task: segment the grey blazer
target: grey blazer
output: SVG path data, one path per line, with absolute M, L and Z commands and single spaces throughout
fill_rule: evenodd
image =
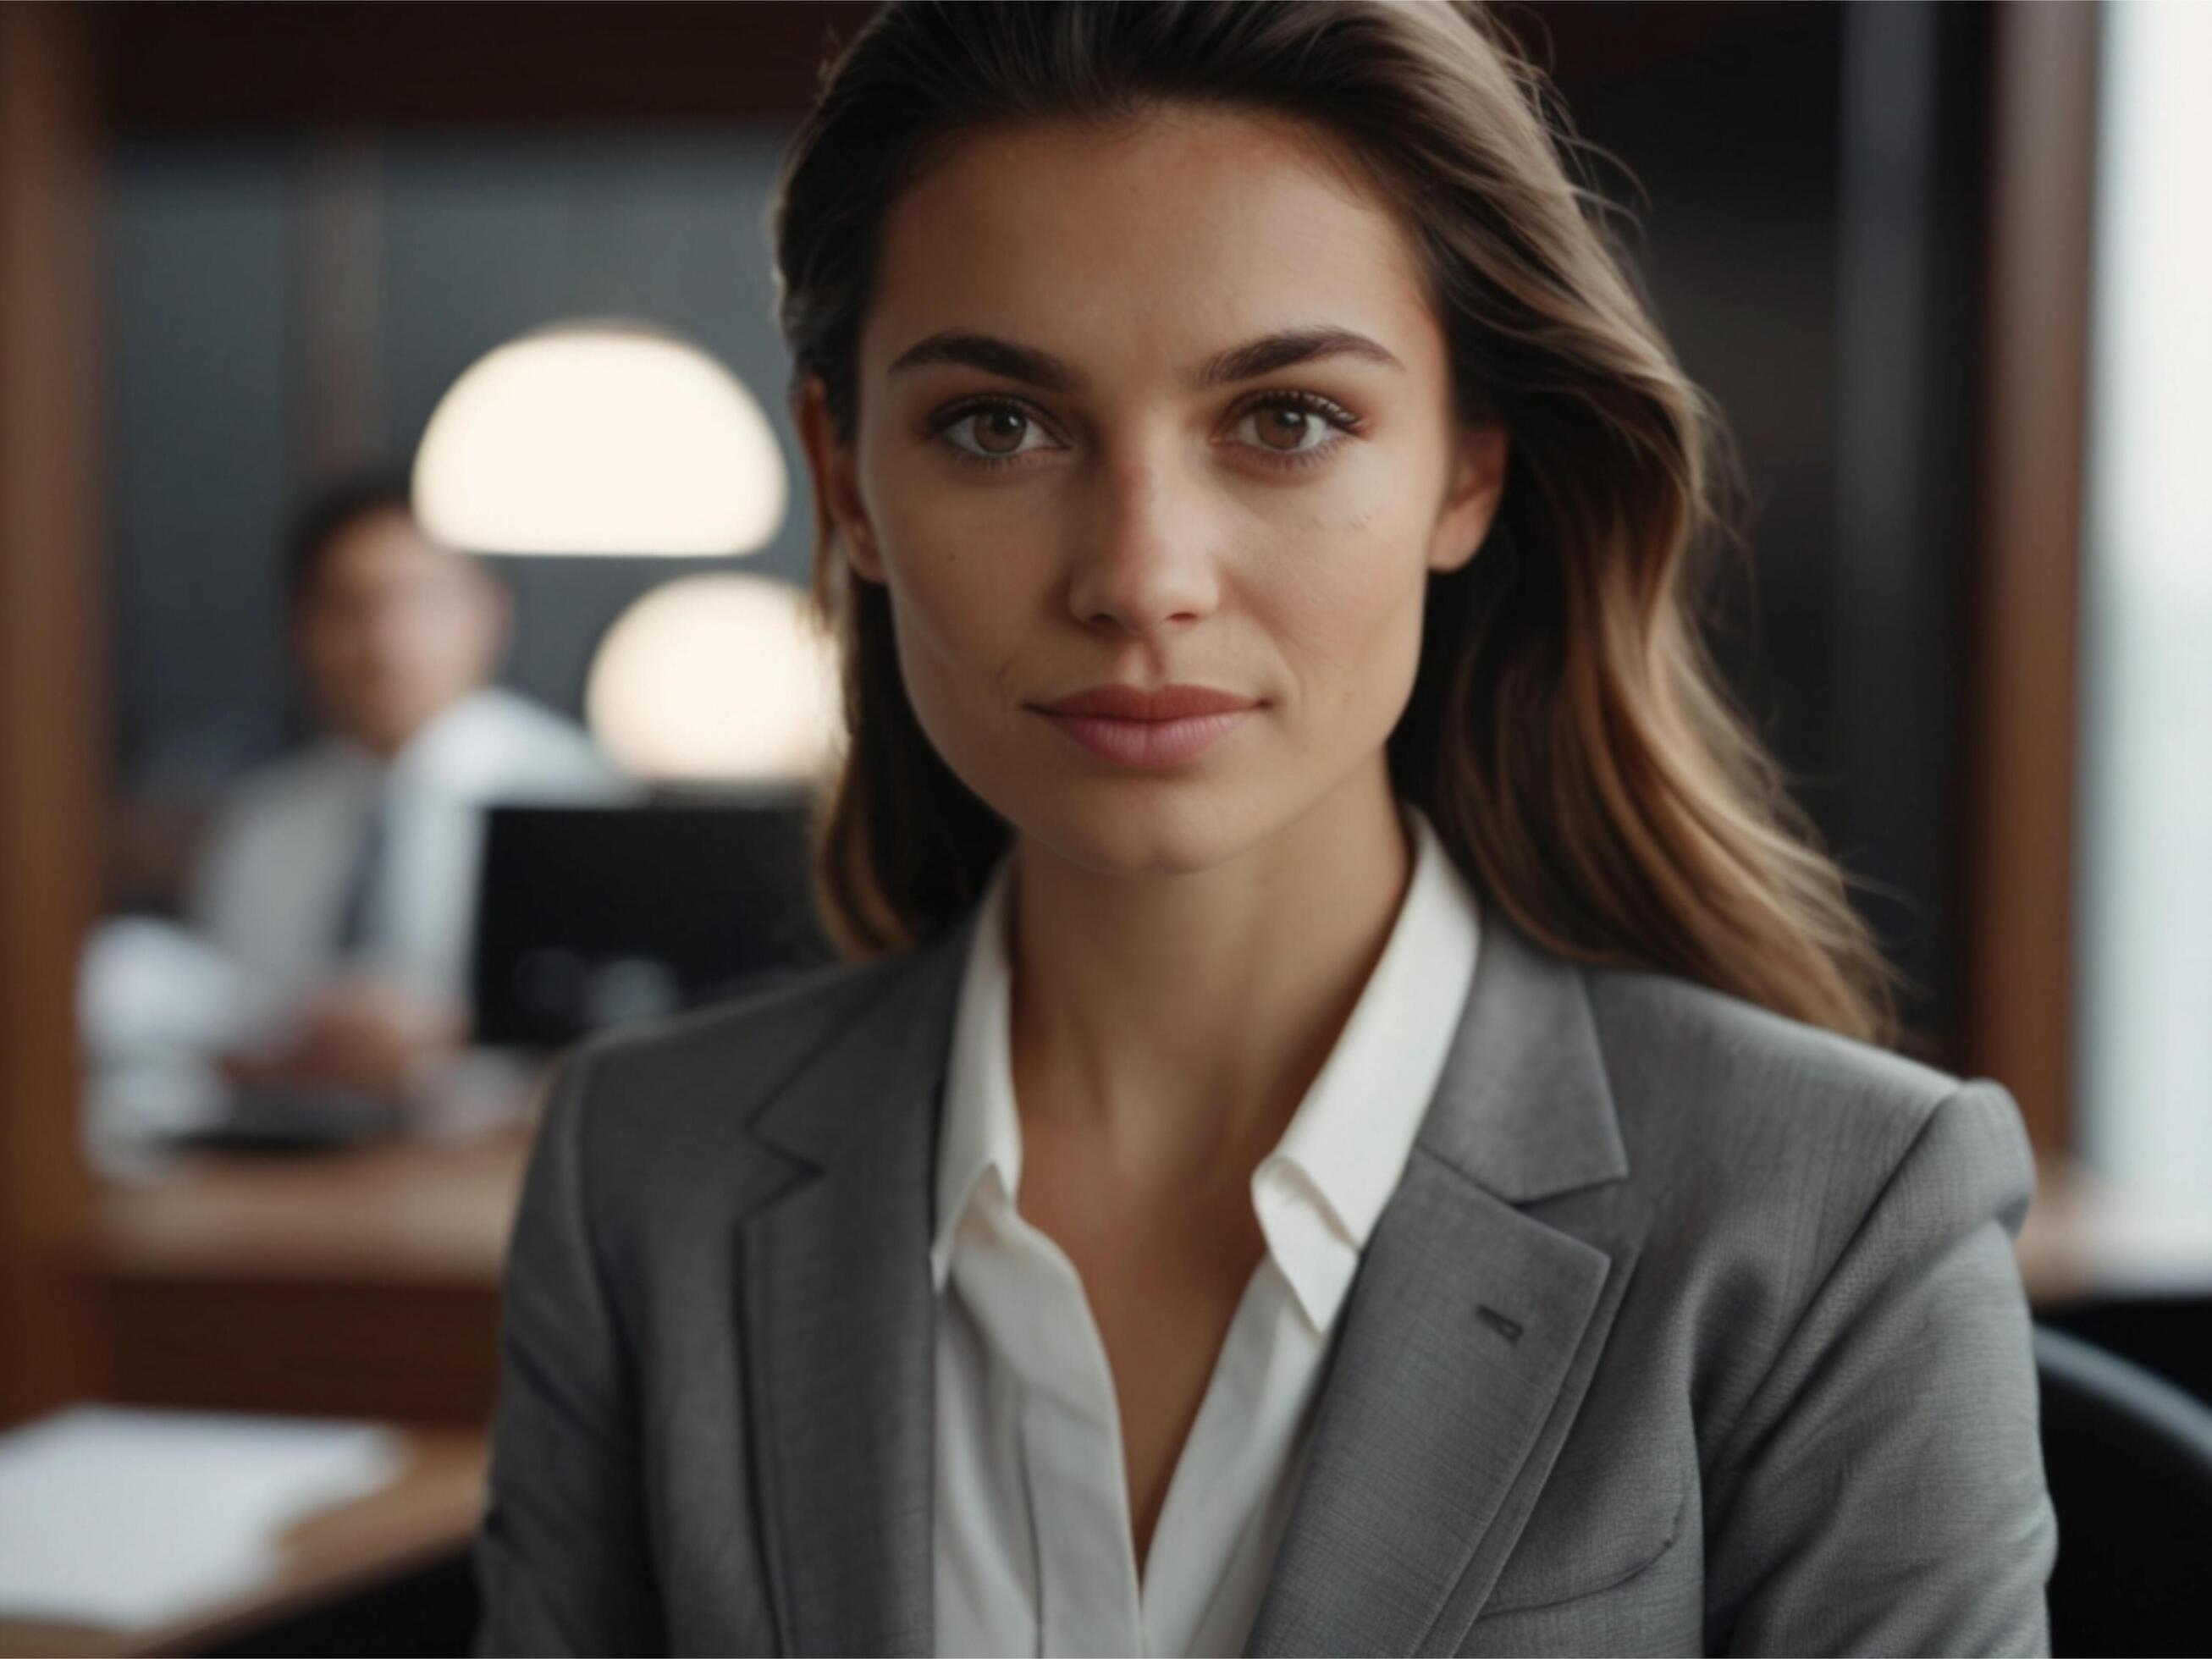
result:
M 2012 1097 L 1666 975 L 1575 967 L 1540 949 L 1486 901 L 1478 973 L 1414 1150 L 1360 1263 L 1321 1401 L 1312 1455 L 1246 1649 L 1251 1654 L 2048 1654 L 2045 1589 L 2057 1544 L 2040 1455 L 2028 1310 L 2010 1245 L 2031 1197 L 2033 1164 Z M 483 1603 L 478 1653 L 927 1653 L 932 1644 L 933 1299 L 927 1265 L 937 1106 L 973 908 L 964 921 L 901 957 L 836 969 L 572 1050 L 550 1091 L 510 1247 L 489 1506 L 473 1554 Z

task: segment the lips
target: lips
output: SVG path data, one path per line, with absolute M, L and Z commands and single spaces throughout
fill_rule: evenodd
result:
M 1149 692 L 1136 687 L 1116 684 L 1092 687 L 1040 708 L 1068 738 L 1097 757 L 1121 766 L 1148 769 L 1176 766 L 1192 759 L 1241 725 L 1257 706 L 1256 700 L 1209 687 L 1184 684 L 1166 686 Z
M 1179 720 L 1200 716 L 1232 713 L 1253 708 L 1256 700 L 1213 688 L 1193 684 L 1171 684 L 1150 691 L 1120 683 L 1095 686 L 1043 705 L 1049 711 L 1059 714 L 1151 722 Z

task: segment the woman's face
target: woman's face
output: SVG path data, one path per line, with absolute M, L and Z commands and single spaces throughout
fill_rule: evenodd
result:
M 1290 123 L 1219 112 L 1179 110 L 1109 135 L 1066 125 L 1030 125 L 971 137 L 901 198 L 887 226 L 877 294 L 859 340 L 859 426 L 849 450 L 833 443 L 815 386 L 797 408 L 818 498 L 836 521 L 857 575 L 888 586 L 903 682 L 922 728 L 956 775 L 1024 836 L 1099 872 L 1183 872 L 1220 863 L 1352 789 L 1388 789 L 1384 744 L 1408 699 L 1417 665 L 1426 581 L 1472 557 L 1490 525 L 1505 474 L 1503 432 L 1455 429 L 1445 335 L 1422 292 L 1413 248 L 1394 217 Z M 1091 687 L 1212 687 L 1252 704 L 1242 715 L 1154 728 L 1068 720 L 1044 706 Z M 1210 731 L 1213 740 L 1178 759 L 1176 744 Z

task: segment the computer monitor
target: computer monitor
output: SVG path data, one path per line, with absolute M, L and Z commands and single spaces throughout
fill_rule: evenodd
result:
M 802 796 L 781 795 L 655 801 L 644 805 L 495 805 L 488 808 L 472 956 L 473 1038 L 479 1044 L 556 1048 L 605 1025 L 699 1006 L 836 960 L 813 908 L 809 875 L 809 805 Z

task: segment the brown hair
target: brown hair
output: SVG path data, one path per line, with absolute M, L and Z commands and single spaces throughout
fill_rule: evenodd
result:
M 1564 115 L 1512 37 L 1480 1 L 1097 0 L 1072 4 L 891 0 L 825 68 L 818 101 L 788 150 L 770 217 L 793 396 L 815 376 L 840 442 L 856 432 L 856 350 L 886 217 L 897 196 L 966 132 L 1009 120 L 1124 121 L 1163 101 L 1192 101 L 1287 118 L 1327 134 L 1401 212 L 1450 343 L 1459 416 L 1502 419 L 1510 437 L 1508 480 L 1481 556 L 1430 580 L 1417 681 L 1387 750 L 1394 790 L 1426 812 L 1469 879 L 1544 947 L 1574 960 L 1661 969 L 1854 1037 L 1895 1042 L 1894 978 L 1776 764 L 1729 699 L 1701 641 L 1694 578 L 1707 552 L 1726 537 L 1739 475 L 1718 411 L 1679 367 L 1604 220 L 1607 204 L 1567 175 Z M 936 755 L 903 692 L 885 588 L 853 576 L 818 501 L 813 600 L 842 645 L 848 742 L 817 825 L 816 884 L 828 925 L 848 957 L 910 947 L 953 921 L 977 895 L 1012 831 Z

